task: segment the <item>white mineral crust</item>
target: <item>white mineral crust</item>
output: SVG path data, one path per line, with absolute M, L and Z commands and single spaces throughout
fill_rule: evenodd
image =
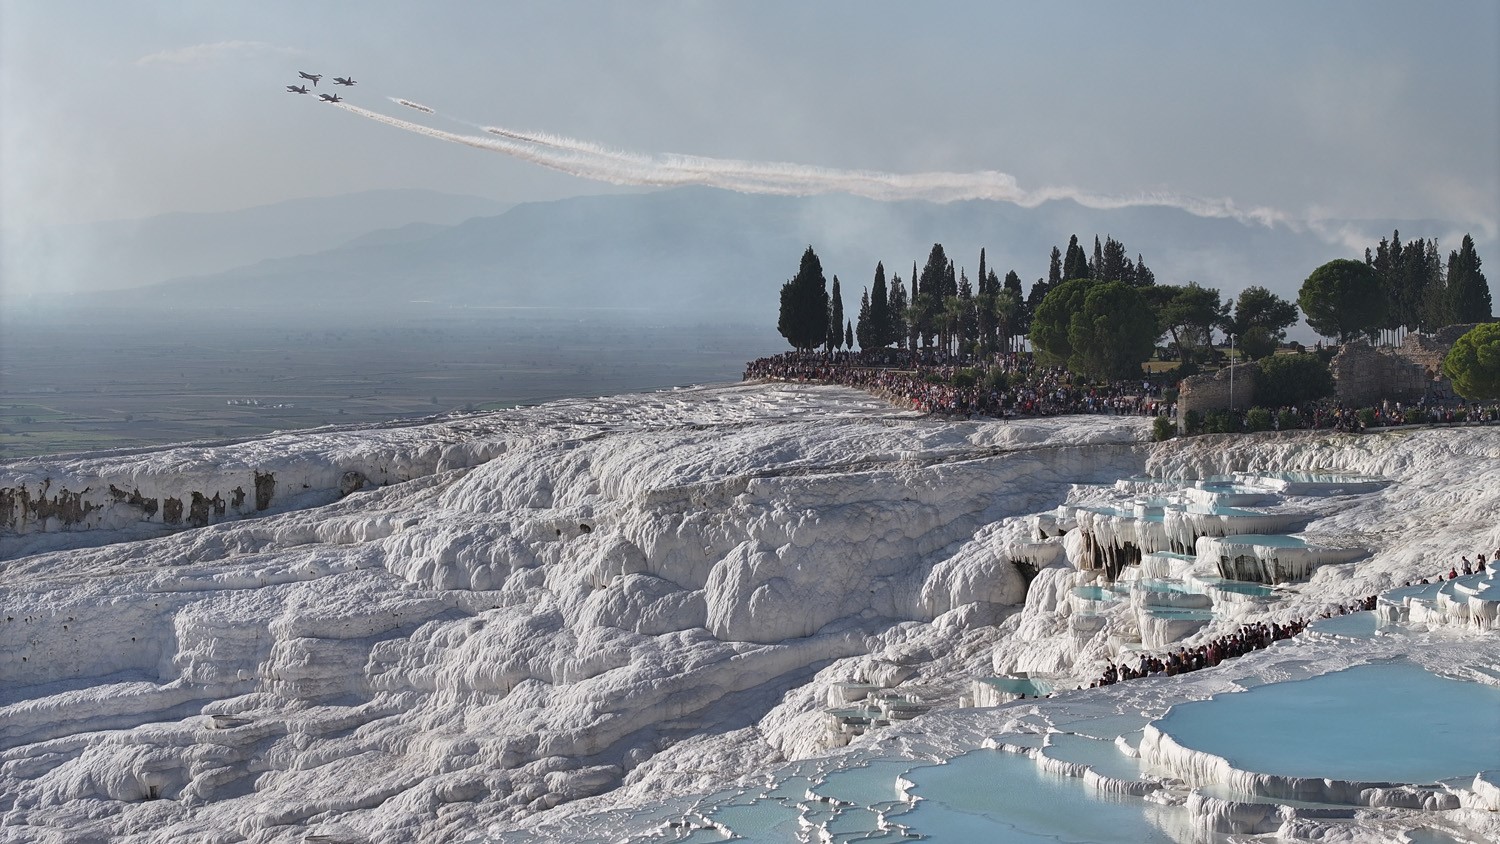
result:
M 1307 539 L 1373 550 L 1367 561 L 1323 568 L 1269 611 L 1277 619 L 1306 614 L 1437 570 L 1436 562 L 1500 544 L 1494 478 L 1500 477 L 1500 430 L 1471 428 L 1343 438 L 1309 433 L 1148 444 L 1149 420 L 1121 416 L 973 422 L 920 419 L 850 389 L 741 385 L 564 403 L 421 424 L 279 435 L 231 445 L 27 460 L 0 467 L 0 488 L 73 492 L 97 506 L 72 524 L 18 520 L 0 542 L 0 838 L 27 841 L 445 841 L 577 822 L 565 837 L 630 835 L 628 811 L 594 823 L 591 813 L 661 802 L 843 744 L 823 710 L 837 682 L 896 686 L 937 708 L 889 735 L 957 753 L 982 741 L 986 711 L 953 709 L 978 677 L 1022 670 L 1087 685 L 1134 623 L 1123 610 L 1102 629 L 1070 623 L 1069 589 L 1092 578 L 1073 568 L 1077 542 L 1037 542 L 1034 516 L 1138 474 L 1190 477 L 1272 468 L 1350 471 L 1394 481 L 1339 508 L 1312 505 Z M 158 501 L 250 493 L 257 475 L 275 474 L 276 492 L 266 508 L 227 506 L 202 528 L 173 528 L 109 492 L 110 486 Z M 348 493 L 351 471 L 368 483 Z M 1492 644 L 1474 659 L 1497 662 Z

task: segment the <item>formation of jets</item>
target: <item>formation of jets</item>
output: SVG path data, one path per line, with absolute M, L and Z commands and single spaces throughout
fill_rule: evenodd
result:
M 299 78 L 310 81 L 315 88 L 323 74 L 313 74 L 303 71 L 298 71 Z M 303 94 L 311 93 L 305 83 L 300 85 L 286 85 L 286 91 L 290 93 Z M 357 84 L 356 80 L 351 77 L 334 77 L 334 85 L 351 86 Z M 334 103 L 343 101 L 337 94 L 319 94 L 320 101 Z

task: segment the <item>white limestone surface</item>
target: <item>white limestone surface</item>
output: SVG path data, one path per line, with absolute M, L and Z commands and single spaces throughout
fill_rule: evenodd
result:
M 227 512 L 204 527 L 176 530 L 101 503 L 97 520 L 68 525 L 25 524 L 0 539 L 0 838 L 49 841 L 448 841 L 469 838 L 613 839 L 660 832 L 657 807 L 840 745 L 822 711 L 837 683 L 872 683 L 937 705 L 929 714 L 853 739 L 861 748 L 891 741 L 956 755 L 999 730 L 992 711 L 955 709 L 977 676 L 1021 672 L 1086 684 L 1135 625 L 1123 610 L 1095 631 L 1069 623 L 1076 542 L 1037 543 L 1032 518 L 1133 475 L 1206 476 L 1279 467 L 1331 469 L 1387 477 L 1392 484 L 1311 514 L 1309 540 L 1377 549 L 1369 560 L 1324 568 L 1265 610 L 1265 618 L 1293 618 L 1430 572 L 1434 561 L 1498 544 L 1494 492 L 1475 479 L 1500 475 L 1500 436 L 1483 428 L 1344 437 L 1313 434 L 1146 444 L 1149 419 L 1085 417 L 1022 422 L 921 420 L 849 389 L 752 385 L 569 402 L 419 425 L 270 437 L 237 444 L 31 460 L 0 468 L 6 489 L 47 479 L 83 496 L 124 483 L 159 500 L 242 488 L 246 477 L 275 473 L 278 490 L 307 487 L 256 512 Z M 1150 691 L 1155 707 L 1200 689 L 1145 680 L 1057 699 L 1111 703 Z M 371 482 L 345 495 L 351 470 Z

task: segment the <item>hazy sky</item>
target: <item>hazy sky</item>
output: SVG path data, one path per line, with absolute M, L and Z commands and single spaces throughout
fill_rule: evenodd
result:
M 229 210 L 292 198 L 388 187 L 420 187 L 518 201 L 605 192 L 611 186 L 499 154 L 415 134 L 284 91 L 302 69 L 327 75 L 316 91 L 338 90 L 356 105 L 452 132 L 483 136 L 477 125 L 542 132 L 656 157 L 667 153 L 894 173 L 999 171 L 1027 193 L 1064 187 L 1095 195 L 1173 194 L 1276 210 L 1297 218 L 1445 218 L 1493 239 L 1500 214 L 1500 2 L 1474 2 L 1020 3 L 804 2 L 491 2 L 487 3 L 99 2 L 0 0 L 0 224 L 14 226 L 138 217 L 173 211 Z M 438 110 L 432 118 L 387 100 L 401 96 Z M 331 76 L 353 74 L 357 87 L 333 89 Z

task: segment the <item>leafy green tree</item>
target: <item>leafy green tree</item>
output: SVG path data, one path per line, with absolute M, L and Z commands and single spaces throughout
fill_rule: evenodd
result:
M 1117 281 L 1100 281 L 1086 291 L 1082 309 L 1070 317 L 1067 337 L 1072 350 L 1068 364 L 1069 368 L 1097 379 L 1110 380 L 1139 377 L 1143 362 L 1150 358 L 1160 333 L 1155 316 L 1146 297 L 1130 284 Z
M 1315 354 L 1270 356 L 1258 362 L 1259 375 L 1253 400 L 1255 404 L 1265 407 L 1281 407 L 1301 404 L 1333 394 L 1335 385 L 1327 364 Z
M 1488 401 L 1500 399 L 1500 323 L 1491 322 L 1479 325 L 1459 338 L 1444 359 L 1442 367 L 1444 375 L 1452 380 L 1455 391 L 1465 398 L 1475 401 Z
M 1087 295 L 1094 285 L 1094 280 L 1084 278 L 1067 280 L 1053 290 L 1045 291 L 1032 317 L 1031 323 L 1030 340 L 1039 357 L 1048 365 L 1067 365 L 1074 353 L 1069 334 L 1070 323 L 1074 314 L 1081 312 Z M 1033 288 L 1033 296 L 1042 283 L 1040 279 Z
M 1460 250 L 1451 252 L 1448 260 L 1447 283 L 1450 313 L 1454 323 L 1488 322 L 1492 317 L 1492 300 L 1487 281 L 1481 270 L 1481 261 L 1474 247 L 1472 236 L 1465 234 Z
M 795 348 L 808 352 L 824 343 L 828 335 L 828 320 L 829 301 L 821 262 L 810 245 L 803 254 L 798 273 L 781 287 L 778 331 Z
M 1155 286 L 1145 289 L 1149 300 L 1156 304 L 1158 320 L 1161 326 L 1171 337 L 1183 365 L 1189 365 L 1193 350 L 1209 341 L 1212 328 L 1223 322 L 1228 304 L 1222 302 L 1218 289 L 1201 287 L 1195 281 L 1184 285 Z
M 1284 342 L 1286 329 L 1296 323 L 1299 315 L 1295 304 L 1276 295 L 1263 286 L 1253 286 L 1243 289 L 1235 301 L 1233 317 L 1224 321 L 1225 330 L 1240 339 L 1240 348 L 1247 357 L 1263 357 L 1273 352 L 1276 346 Z M 1245 341 L 1253 332 L 1259 336 L 1250 339 L 1252 346 L 1269 342 L 1271 349 L 1262 353 L 1254 353 L 1263 349 L 1246 350 Z
M 1373 269 L 1362 261 L 1336 259 L 1319 267 L 1304 281 L 1299 292 L 1298 303 L 1305 314 L 1309 325 L 1320 334 L 1336 338 L 1341 344 L 1356 336 L 1376 330 L 1384 320 L 1386 301 L 1378 279 Z
M 1243 359 L 1256 360 L 1274 355 L 1279 344 L 1264 326 L 1253 326 L 1245 332 L 1237 337 L 1239 354 Z

